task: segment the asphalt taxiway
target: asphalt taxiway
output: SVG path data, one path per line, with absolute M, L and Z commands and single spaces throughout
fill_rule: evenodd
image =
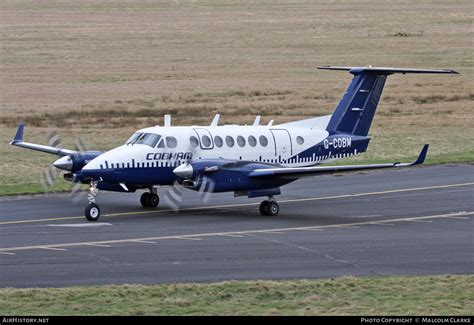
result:
M 98 222 L 87 222 L 82 215 L 87 199 L 60 195 L 0 198 L 0 287 L 43 287 L 100 284 L 194 282 L 251 279 L 323 278 L 345 276 L 444 274 L 474 274 L 474 165 L 456 164 L 305 178 L 282 188 L 283 195 L 279 196 L 280 214 L 275 217 L 261 216 L 258 212 L 259 199 L 234 198 L 231 193 L 212 195 L 205 205 L 194 192 L 185 190 L 182 209 L 177 213 L 163 205 L 154 210 L 140 208 L 139 194 L 100 193 L 98 199 L 103 214 Z

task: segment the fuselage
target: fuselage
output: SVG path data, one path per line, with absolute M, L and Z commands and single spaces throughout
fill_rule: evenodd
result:
M 357 139 L 350 135 L 329 136 L 327 131 L 319 129 L 297 128 L 291 128 L 275 126 L 251 126 L 226 125 L 210 127 L 201 126 L 179 127 L 150 127 L 137 131 L 125 144 L 103 154 L 89 162 L 82 170 L 84 174 L 111 183 L 123 183 L 139 185 L 170 185 L 178 178 L 173 172 L 176 167 L 191 161 L 197 161 L 211 159 L 219 159 L 277 165 L 284 167 L 294 167 L 311 166 L 331 160 L 347 157 L 364 151 L 368 142 L 367 138 Z

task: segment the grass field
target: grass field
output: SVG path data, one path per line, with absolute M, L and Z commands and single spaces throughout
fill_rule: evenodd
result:
M 140 285 L 116 285 L 112 286 L 33 289 L 0 289 L 0 314 L 5 315 L 470 315 L 474 307 L 472 293 L 474 289 L 474 276 L 464 276 L 394 277 L 354 278 L 350 277 L 327 280 L 269 281 L 228 282 L 209 284 L 187 284 L 146 286 Z
M 473 64 L 473 2 L 469 1 L 432 1 L 416 2 L 379 0 L 336 2 L 330 1 L 168 1 L 147 2 L 109 0 L 89 2 L 40 0 L 0 2 L 0 195 L 42 191 L 38 181 L 40 171 L 54 161 L 54 157 L 13 148 L 8 145 L 20 120 L 27 124 L 25 139 L 45 143 L 44 136 L 51 127 L 58 130 L 67 148 L 79 134 L 95 149 L 108 149 L 125 141 L 136 128 L 163 123 L 163 114 L 171 113 L 177 125 L 208 124 L 215 113 L 222 113 L 222 123 L 252 123 L 255 114 L 263 115 L 264 122 L 274 118 L 276 123 L 327 114 L 332 111 L 350 79 L 347 73 L 315 70 L 318 65 L 372 65 L 426 68 L 452 68 L 462 74 L 454 76 L 409 75 L 389 77 L 371 132 L 373 138 L 369 151 L 354 161 L 388 161 L 413 158 L 424 143 L 431 143 L 428 163 L 474 161 Z M 68 186 L 61 182 L 54 189 L 63 189 Z

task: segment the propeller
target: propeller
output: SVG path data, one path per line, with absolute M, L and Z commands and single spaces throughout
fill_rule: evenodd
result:
M 86 157 L 84 153 L 88 151 L 88 146 L 82 137 L 80 136 L 75 139 L 74 144 L 75 153 L 73 155 L 66 155 L 58 159 L 51 165 L 40 172 L 40 181 L 45 192 L 49 192 L 56 181 L 62 170 L 71 172 L 74 167 L 74 161 L 83 161 Z M 73 173 L 69 173 L 64 176 L 69 176 L 67 180 L 71 182 L 71 186 L 69 192 L 69 196 L 71 196 L 74 203 L 77 203 L 83 200 L 87 193 L 81 190 L 81 182 L 76 179 Z M 62 143 L 59 135 L 56 130 L 50 130 L 46 135 L 46 139 L 49 146 L 60 149 L 63 149 Z
M 211 179 L 194 171 L 192 165 L 193 161 L 190 157 L 186 162 L 176 167 L 172 172 L 181 179 L 176 180 L 167 190 L 164 194 L 163 197 L 168 206 L 174 211 L 178 213 L 183 201 L 183 197 L 184 189 L 189 189 L 198 191 L 200 202 L 207 203 L 215 189 L 215 182 Z M 196 157 L 200 146 L 200 142 L 197 136 L 195 136 L 198 142 L 193 145 L 191 141 L 187 147 L 187 151 L 192 153 L 191 157 Z
M 60 174 L 60 170 L 54 165 L 58 161 L 68 156 L 60 158 L 54 163 L 41 171 L 40 176 L 40 181 L 45 192 L 49 192 L 50 189 Z M 50 130 L 46 135 L 47 142 L 49 146 L 57 148 L 62 149 L 60 138 L 58 133 L 54 130 Z

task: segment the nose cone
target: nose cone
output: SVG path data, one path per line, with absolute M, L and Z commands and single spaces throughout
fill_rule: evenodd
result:
M 65 170 L 67 171 L 71 171 L 73 166 L 73 162 L 71 158 L 69 156 L 65 156 L 56 160 L 53 164 L 53 166 L 59 169 Z
M 188 178 L 192 176 L 193 174 L 193 168 L 191 164 L 186 163 L 176 167 L 173 171 L 173 173 L 179 177 L 184 178 Z

